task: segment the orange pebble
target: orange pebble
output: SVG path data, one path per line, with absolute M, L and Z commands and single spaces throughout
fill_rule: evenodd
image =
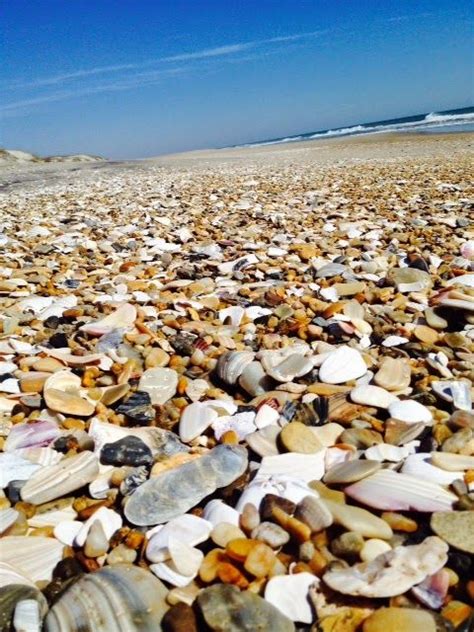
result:
M 260 543 L 258 540 L 254 540 L 245 538 L 237 538 L 227 543 L 226 549 L 226 554 L 232 559 L 240 562 L 244 562 L 250 552 L 256 545 Z
M 221 582 L 231 584 L 243 589 L 248 587 L 249 583 L 247 579 L 243 574 L 237 567 L 232 564 L 228 562 L 220 562 L 217 567 L 217 575 Z
M 264 577 L 268 575 L 274 566 L 276 559 L 274 552 L 268 545 L 262 542 L 263 543 L 256 544 L 250 551 L 244 563 L 244 570 L 258 578 Z
M 208 552 L 201 563 L 199 571 L 199 576 L 203 582 L 209 583 L 214 581 L 217 577 L 217 571 L 219 564 L 228 559 L 227 558 L 223 549 L 216 548 Z
M 237 433 L 233 430 L 229 430 L 223 434 L 221 438 L 221 442 L 225 444 L 230 444 L 235 445 L 239 443 L 239 439 Z

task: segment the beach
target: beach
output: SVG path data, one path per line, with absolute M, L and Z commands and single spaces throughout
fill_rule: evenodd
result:
M 349 632 L 468 630 L 473 621 L 474 527 L 474 134 L 380 134 L 262 146 L 197 151 L 143 160 L 9 165 L 0 168 L 0 570 L 1 625 L 28 616 L 47 631 L 246 630 Z

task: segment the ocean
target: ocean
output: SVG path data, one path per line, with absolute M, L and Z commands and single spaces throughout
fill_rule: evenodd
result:
M 474 107 L 466 107 L 466 108 L 419 114 L 406 117 L 363 123 L 348 127 L 343 127 L 314 131 L 287 137 L 274 138 L 241 145 L 236 145 L 233 147 L 251 147 L 294 142 L 323 138 L 327 138 L 389 132 L 403 132 L 442 133 L 468 131 L 474 131 Z

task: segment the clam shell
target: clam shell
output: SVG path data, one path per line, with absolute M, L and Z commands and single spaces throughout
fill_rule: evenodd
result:
M 24 448 L 45 446 L 51 443 L 60 435 L 60 431 L 56 423 L 49 421 L 38 421 L 34 423 L 25 423 L 15 424 L 10 431 L 4 446 L 5 452 L 10 452 Z M 20 455 L 28 458 L 24 453 Z
M 390 551 L 378 556 L 370 562 L 364 562 L 348 568 L 331 570 L 324 574 L 323 581 L 332 589 L 345 594 L 375 598 L 384 598 L 402 594 L 438 571 L 446 564 L 448 547 L 441 539 L 434 535 L 425 539 L 421 544 L 409 546 L 399 546 Z
M 50 410 L 73 416 L 89 416 L 94 413 L 96 404 L 93 400 L 86 399 L 83 395 L 85 389 L 81 389 L 81 381 L 79 377 L 67 370 L 63 370 L 52 374 L 46 381 L 44 385 L 43 394 L 46 404 Z
M 262 357 L 261 363 L 267 374 L 275 380 L 282 383 L 291 382 L 296 378 L 304 375 L 310 372 L 314 366 L 311 358 L 305 357 L 302 353 L 294 352 L 296 353 L 286 354 L 284 358 L 279 352 L 274 355 L 267 354 Z
M 95 322 L 82 325 L 80 329 L 92 336 L 101 336 L 106 334 L 115 329 L 122 329 L 129 330 L 133 325 L 137 317 L 137 311 L 135 306 L 128 303 L 124 303 L 113 313 Z
M 21 496 L 23 501 L 35 504 L 42 504 L 65 495 L 93 481 L 99 471 L 98 459 L 93 453 L 85 451 L 74 456 L 63 459 L 58 464 L 44 467 L 34 473 L 21 490 Z
M 201 435 L 218 417 L 218 413 L 211 407 L 202 403 L 195 402 L 185 407 L 180 418 L 179 429 L 179 433 L 180 439 L 184 442 L 189 442 Z
M 13 525 L 19 516 L 19 512 L 14 509 L 10 507 L 0 511 L 0 535 L 2 534 Z
M 429 482 L 417 477 L 388 470 L 380 470 L 374 474 L 344 489 L 346 494 L 365 505 L 379 509 L 396 511 L 401 510 L 411 510 L 423 512 L 446 511 L 452 509 L 453 503 L 457 501 L 457 497 L 439 485 Z
M 45 622 L 45 632 L 75 632 L 79 630 L 89 630 L 93 632 L 156 632 L 161 629 L 161 620 L 168 608 L 166 601 L 167 590 L 163 584 L 148 571 L 130 564 L 116 564 L 83 576 L 69 587 L 56 602 L 47 615 Z
M 428 408 L 416 401 L 412 400 L 396 400 L 390 404 L 388 408 L 390 416 L 396 419 L 409 423 L 414 423 L 421 422 L 429 424 L 433 421 L 432 414 Z
M 319 381 L 330 384 L 338 384 L 359 378 L 367 372 L 367 366 L 364 361 L 362 355 L 355 349 L 343 345 L 331 353 L 323 362 L 319 370 Z
M 62 559 L 64 548 L 62 544 L 53 538 L 42 537 L 14 536 L 6 536 L 0 539 L 0 558 L 2 562 L 11 565 L 23 575 L 33 582 L 37 582 L 42 580 L 51 581 L 53 571 L 58 562 Z
M 292 575 L 288 575 L 272 577 L 268 582 L 265 588 L 265 600 L 277 608 L 280 612 L 293 621 L 309 624 L 313 623 L 313 614 L 308 597 L 309 587 L 313 585 L 319 585 L 320 579 L 313 574 L 306 572 L 302 572 Z
M 274 456 L 265 456 L 257 473 L 257 480 L 266 477 L 272 477 L 289 476 L 300 479 L 301 481 L 308 482 L 312 480 L 319 480 L 323 477 L 325 469 L 325 457 L 326 449 L 321 449 L 320 451 L 312 454 L 290 453 L 282 454 Z
M 229 385 L 235 385 L 242 374 L 246 366 L 254 360 L 255 355 L 253 352 L 245 351 L 230 351 L 232 352 L 227 352 L 220 356 L 217 364 L 216 371 L 219 378 Z
M 173 537 L 183 543 L 193 547 L 207 540 L 213 527 L 212 523 L 207 520 L 191 514 L 186 514 L 174 519 L 169 522 L 150 538 L 146 550 L 146 556 L 152 562 L 163 562 L 172 557 L 168 547 L 169 540 Z
M 0 561 L 0 590 L 6 586 L 13 585 L 20 585 L 29 586 L 35 588 L 35 584 L 23 573 L 19 569 L 12 565 L 2 561 Z

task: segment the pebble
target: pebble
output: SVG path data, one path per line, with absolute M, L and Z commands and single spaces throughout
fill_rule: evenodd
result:
M 161 367 L 147 369 L 140 378 L 138 386 L 140 390 L 149 393 L 152 405 L 163 405 L 176 394 L 178 383 L 178 374 L 173 369 Z
M 293 452 L 307 454 L 312 454 L 317 452 L 322 448 L 322 444 L 320 443 L 315 435 L 308 426 L 300 422 L 294 421 L 284 426 L 279 436 L 279 439 L 286 450 Z
M 398 401 L 398 398 L 386 390 L 378 386 L 368 385 L 364 385 L 354 388 L 349 395 L 354 403 L 386 409 L 394 402 Z
M 331 513 L 335 523 L 341 525 L 350 531 L 355 531 L 368 538 L 377 538 L 387 540 L 391 538 L 393 533 L 388 523 L 366 510 L 361 508 L 336 502 L 324 498 L 323 503 Z
M 454 511 L 450 512 L 436 512 L 432 514 L 430 524 L 432 531 L 450 545 L 459 550 L 470 554 L 474 554 L 474 511 Z
M 411 372 L 409 364 L 405 361 L 401 359 L 397 359 L 389 357 L 384 357 L 381 362 L 378 370 L 374 376 L 374 382 L 380 387 L 389 391 L 401 391 L 405 389 L 410 385 L 411 379 Z
M 411 608 L 399 608 L 389 607 L 379 609 L 365 620 L 362 627 L 363 632 L 398 632 L 402 630 L 405 632 L 418 632 L 423 629 L 426 632 L 436 632 L 437 629 L 435 621 L 431 614 L 423 610 Z
M 364 478 L 378 471 L 381 467 L 379 460 L 353 460 L 343 462 L 332 467 L 327 470 L 323 480 L 327 484 L 345 484 L 355 482 Z
M 112 465 L 127 465 L 131 466 L 150 465 L 153 460 L 151 449 L 138 437 L 132 435 L 122 438 L 115 442 L 106 444 L 101 448 L 100 458 L 102 463 Z

